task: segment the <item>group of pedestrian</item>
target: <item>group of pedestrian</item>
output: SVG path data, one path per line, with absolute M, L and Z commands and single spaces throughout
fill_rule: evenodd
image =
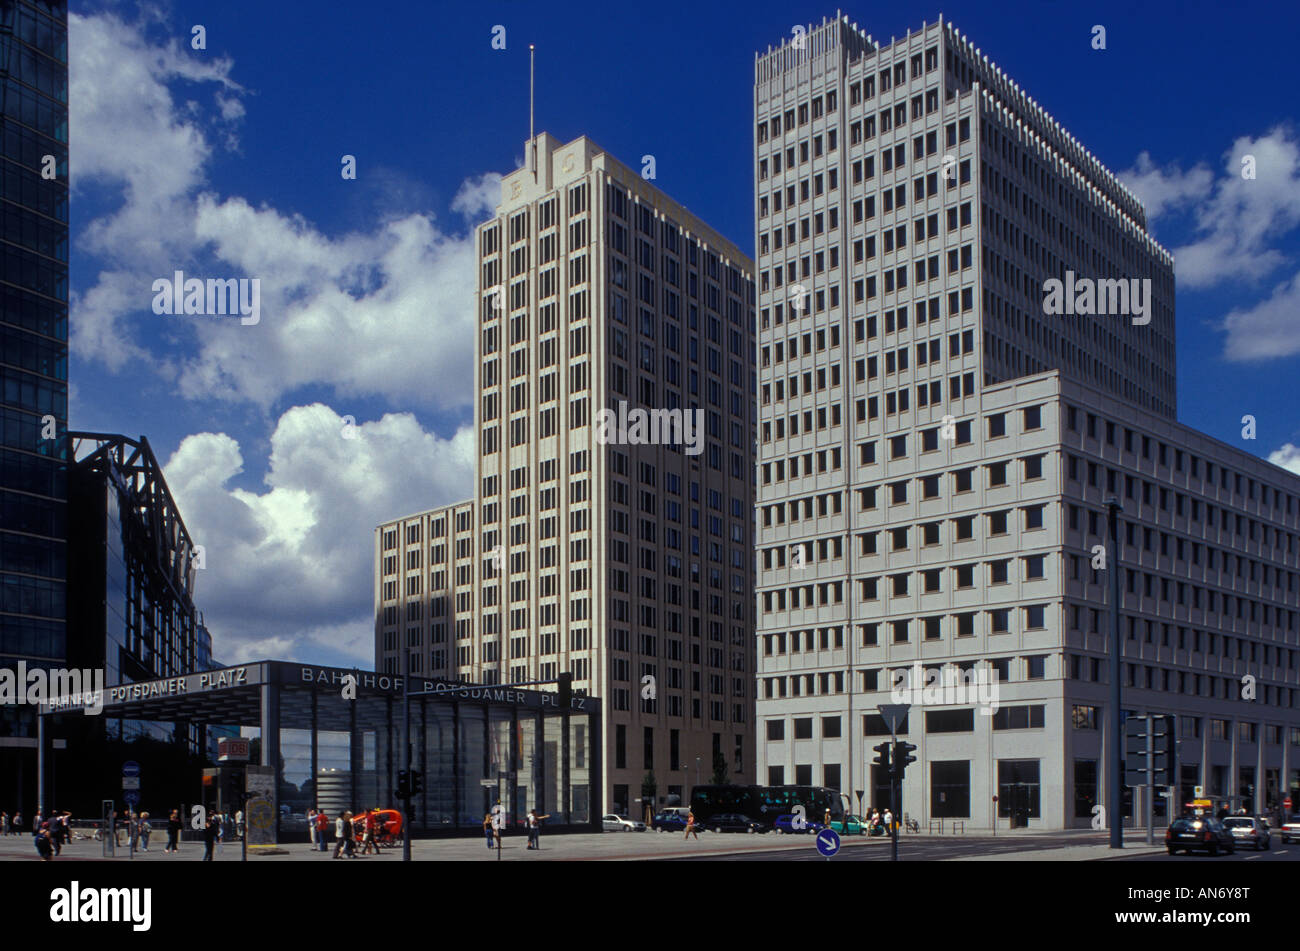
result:
M 543 821 L 551 817 L 550 814 L 540 814 L 534 809 L 530 809 L 525 818 L 525 827 L 528 839 L 527 850 L 540 850 L 540 832 Z M 501 844 L 501 830 L 502 820 L 497 818 L 498 815 L 504 817 L 504 813 L 500 812 L 496 814 L 489 812 L 484 816 L 483 825 L 486 845 L 490 849 L 499 849 Z
M 869 833 L 873 835 L 890 834 L 894 827 L 894 819 L 891 808 L 886 807 L 882 812 L 874 807 L 868 821 Z
M 71 837 L 71 812 L 65 811 L 53 810 L 47 819 L 42 809 L 38 809 L 32 827 L 34 845 L 42 861 L 48 861 L 61 854 L 62 849 Z M 16 824 L 21 818 L 21 814 L 15 814 L 13 821 L 8 825 L 13 834 L 20 834 L 20 830 Z

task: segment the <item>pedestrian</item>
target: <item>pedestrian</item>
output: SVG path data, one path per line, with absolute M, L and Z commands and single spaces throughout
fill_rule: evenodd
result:
M 0 810 L 0 834 L 7 837 L 9 834 L 9 817 L 6 812 Z
M 11 826 L 12 834 L 16 836 L 21 835 L 22 829 L 22 819 L 21 810 L 16 811 L 12 819 Z
M 149 822 L 149 812 L 144 812 L 140 814 L 139 822 L 142 850 L 146 852 L 148 851 L 149 840 L 151 832 L 151 826 Z
M 540 825 L 542 821 L 550 817 L 549 814 L 538 815 L 533 808 L 527 815 L 527 824 L 529 843 L 527 849 L 540 850 L 539 836 L 540 834 Z
M 688 811 L 687 822 L 685 829 L 685 834 L 684 839 L 688 839 L 693 835 L 698 841 L 698 832 L 696 826 L 696 820 L 693 811 Z
M 328 824 L 328 817 L 322 809 L 317 815 L 317 823 L 319 846 L 319 850 L 323 852 L 327 850 Z
M 205 847 L 202 861 L 208 862 L 213 861 L 213 849 L 218 837 L 218 830 L 215 815 L 209 814 L 206 820 L 203 832 L 204 842 Z
M 345 842 L 344 837 L 344 818 L 343 813 L 340 813 L 335 823 L 336 846 L 334 852 L 334 858 L 339 858 L 342 851 L 343 851 Z
M 316 808 L 310 808 L 307 814 L 307 820 L 309 835 L 310 847 L 312 851 L 317 850 L 318 841 L 317 820 L 316 822 L 317 812 Z
M 179 810 L 174 808 L 170 814 L 167 825 L 168 833 L 168 844 L 164 851 L 166 853 L 178 853 L 179 849 L 179 838 L 182 826 Z
M 831 811 L 828 807 L 825 811 L 823 825 L 825 828 L 829 828 L 831 826 L 832 818 Z
M 487 813 L 483 822 L 483 826 L 488 849 L 494 848 L 494 832 L 491 813 Z
M 344 854 L 346 858 L 356 858 L 356 841 L 355 843 L 356 831 L 353 813 L 350 811 L 345 811 L 343 815 L 344 849 Z
M 223 843 L 226 823 L 224 815 L 219 811 L 215 814 L 214 824 L 216 835 L 216 844 L 217 854 L 223 854 Z
M 363 838 L 363 846 L 361 854 L 370 854 L 373 848 L 374 854 L 379 854 L 379 849 L 375 837 L 375 815 L 373 810 L 366 810 L 361 819 Z
M 48 861 L 52 860 L 54 854 L 52 842 L 52 838 L 48 822 L 43 822 L 36 832 L 34 838 L 34 843 L 42 861 Z
M 887 807 L 884 812 L 883 819 L 887 834 L 893 834 L 893 817 L 891 809 Z
M 49 822 L 51 840 L 55 856 L 60 856 L 66 833 L 66 828 L 64 816 L 57 810 L 53 810 Z
M 33 822 L 32 831 L 34 835 L 39 833 L 45 822 L 42 808 L 39 806 Z

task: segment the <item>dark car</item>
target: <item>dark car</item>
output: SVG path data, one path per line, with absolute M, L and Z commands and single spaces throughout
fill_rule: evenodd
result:
M 685 830 L 687 825 L 687 816 L 677 811 L 664 811 L 652 816 L 651 828 L 656 831 L 679 832 Z M 696 828 L 703 831 L 704 825 L 697 823 Z
M 793 814 L 784 814 L 776 817 L 772 829 L 778 834 L 815 834 L 826 827 L 821 823 L 811 820 L 804 816 L 797 817 Z M 796 826 L 796 817 L 799 821 Z
M 1230 854 L 1235 852 L 1236 843 L 1232 834 L 1219 819 L 1208 816 L 1196 817 L 1175 818 L 1168 828 L 1166 834 L 1166 844 L 1168 853 L 1172 855 L 1181 850 L 1189 852 L 1200 850 L 1213 856 L 1222 851 Z
M 715 832 L 734 832 L 757 833 L 767 832 L 770 826 L 765 823 L 755 821 L 744 815 L 735 813 L 726 813 L 714 815 L 702 825 Z

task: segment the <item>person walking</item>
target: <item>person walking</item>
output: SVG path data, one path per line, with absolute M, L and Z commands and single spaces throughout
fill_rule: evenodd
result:
M 214 823 L 216 838 L 216 844 L 217 854 L 223 854 L 223 843 L 226 823 L 224 815 L 219 811 L 215 814 Z
M 151 826 L 149 822 L 149 812 L 144 812 L 140 814 L 139 822 L 142 851 L 148 852 L 149 840 L 151 833 Z
M 49 824 L 44 821 L 36 831 L 34 838 L 34 844 L 42 861 L 51 861 L 54 855 L 52 840 Z
M 356 834 L 354 817 L 352 811 L 345 811 L 343 820 L 344 842 L 344 854 L 346 858 L 353 859 L 357 857 L 356 852 L 356 844 L 355 840 Z
M 883 819 L 886 830 L 886 833 L 892 835 L 894 830 L 892 810 L 887 807 L 884 812 Z
M 540 845 L 539 841 L 541 821 L 550 817 L 549 814 L 538 815 L 533 808 L 527 815 L 527 826 L 529 843 L 527 848 L 531 850 L 540 850 Z
M 316 852 L 318 844 L 317 817 L 317 810 L 314 808 L 310 808 L 307 814 L 307 822 L 309 834 L 310 849 Z
M 363 846 L 361 854 L 371 854 L 372 848 L 375 855 L 381 853 L 375 837 L 376 816 L 374 810 L 367 810 L 362 817 Z
M 318 834 L 319 850 L 323 852 L 327 850 L 328 826 L 329 828 L 328 818 L 325 811 L 321 810 L 316 816 Z
M 334 858 L 339 858 L 344 848 L 345 841 L 344 836 L 344 814 L 340 813 L 335 823 L 336 846 L 334 852 Z
M 494 839 L 495 839 L 491 813 L 487 813 L 483 822 L 483 826 L 488 849 L 494 848 Z
M 698 841 L 698 833 L 696 820 L 693 811 L 688 811 L 687 822 L 685 829 L 685 834 L 684 839 L 688 839 L 693 835 Z
M 164 850 L 165 853 L 178 853 L 179 849 L 179 838 L 182 826 L 179 810 L 174 808 L 170 814 L 167 825 L 168 835 L 168 841 L 167 846 Z
M 50 836 L 55 856 L 60 855 L 67 832 L 65 815 L 57 810 L 53 810 L 49 822 Z
M 16 811 L 12 819 L 11 826 L 12 834 L 16 836 L 21 835 L 22 831 L 22 819 L 21 810 Z
M 209 814 L 206 820 L 203 832 L 204 844 L 204 854 L 202 860 L 206 862 L 213 861 L 213 851 L 218 835 L 218 829 L 216 819 L 213 814 Z
M 7 813 L 3 811 L 0 811 L 0 835 L 8 837 L 10 828 L 9 817 Z

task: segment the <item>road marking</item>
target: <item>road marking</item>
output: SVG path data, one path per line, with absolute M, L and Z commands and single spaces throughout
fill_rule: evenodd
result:
M 1258 854 L 1255 855 L 1246 857 L 1245 861 L 1246 860 L 1250 860 L 1257 859 L 1262 857 L 1262 855 Z

